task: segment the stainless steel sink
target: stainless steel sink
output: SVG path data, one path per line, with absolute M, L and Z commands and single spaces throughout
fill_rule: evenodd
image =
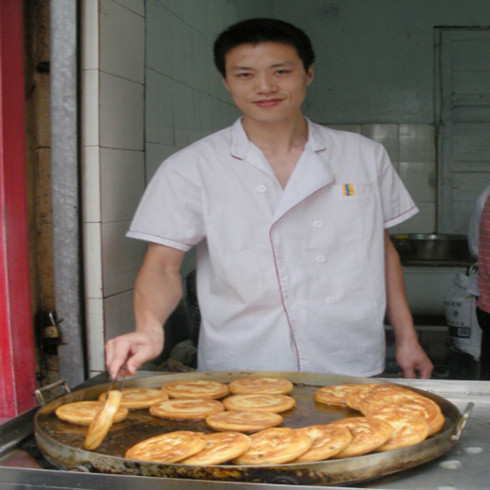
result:
M 475 261 L 469 252 L 466 235 L 454 234 L 440 234 L 436 233 L 428 234 L 421 233 L 419 234 L 399 234 L 391 235 L 392 241 L 400 256 L 402 263 L 416 262 L 427 263 L 453 263 L 470 264 Z

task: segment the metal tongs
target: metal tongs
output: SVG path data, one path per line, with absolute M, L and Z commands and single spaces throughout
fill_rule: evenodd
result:
M 127 359 L 118 369 L 116 373 L 116 375 L 109 384 L 106 394 L 105 398 L 106 400 L 109 394 L 114 388 L 115 383 L 118 381 L 120 382 L 119 391 L 121 391 L 122 392 L 126 374 L 127 372 Z

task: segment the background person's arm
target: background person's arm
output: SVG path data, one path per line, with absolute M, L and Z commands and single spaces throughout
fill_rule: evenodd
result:
M 403 378 L 431 378 L 433 367 L 432 363 L 424 351 L 419 342 L 417 333 L 415 329 L 406 294 L 403 278 L 403 272 L 399 256 L 391 240 L 387 231 L 385 231 L 385 259 L 387 306 L 387 316 L 394 330 L 395 338 L 396 359 L 403 372 Z
M 134 292 L 134 303 L 135 331 L 109 340 L 105 345 L 106 359 L 106 365 L 111 376 L 114 378 L 120 366 L 127 360 L 127 368 L 128 374 L 134 374 L 143 363 L 156 357 L 162 352 L 164 344 L 164 332 L 163 325 L 177 306 L 182 296 L 182 285 L 180 269 L 185 252 L 158 244 L 149 244 L 143 263 L 136 278 Z

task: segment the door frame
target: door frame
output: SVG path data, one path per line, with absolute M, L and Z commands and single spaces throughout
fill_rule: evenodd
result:
M 0 418 L 11 418 L 35 406 L 36 368 L 34 330 L 30 286 L 27 193 L 26 186 L 25 114 L 24 73 L 24 41 L 23 0 L 0 0 L 0 395 Z
M 437 212 L 436 227 L 438 232 L 443 233 L 452 232 L 451 218 L 453 214 L 453 186 L 457 184 L 453 183 L 452 147 L 451 136 L 452 114 L 452 106 L 451 101 L 452 93 L 451 79 L 447 75 L 451 70 L 451 59 L 446 54 L 447 34 L 453 32 L 484 31 L 489 33 L 490 27 L 486 26 L 436 26 L 434 30 L 434 116 L 436 135 L 437 163 Z M 475 199 L 479 193 L 475 192 Z M 443 214 L 441 210 L 447 210 Z

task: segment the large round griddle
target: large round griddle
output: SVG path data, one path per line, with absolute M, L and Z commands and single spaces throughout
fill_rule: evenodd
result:
M 124 459 L 125 451 L 134 444 L 151 436 L 177 430 L 193 430 L 205 432 L 213 432 L 203 421 L 171 421 L 151 416 L 147 410 L 133 410 L 123 422 L 114 424 L 103 442 L 95 451 L 84 450 L 82 446 L 87 428 L 66 423 L 58 419 L 54 413 L 58 406 L 75 401 L 96 399 L 100 393 L 107 390 L 108 384 L 100 385 L 69 393 L 50 402 L 37 411 L 34 421 L 36 442 L 44 455 L 52 464 L 61 469 L 174 478 L 187 478 L 205 480 L 281 483 L 308 485 L 342 485 L 358 483 L 378 478 L 418 466 L 435 459 L 446 453 L 455 445 L 461 432 L 464 418 L 456 407 L 445 399 L 425 391 L 416 390 L 438 403 L 446 418 L 445 424 L 439 433 L 414 446 L 386 452 L 374 453 L 357 457 L 311 463 L 253 466 L 227 464 L 198 467 L 181 464 L 160 464 Z M 341 418 L 360 415 L 349 408 L 328 407 L 314 402 L 313 392 L 322 386 L 349 383 L 387 383 L 383 380 L 311 373 L 284 372 L 244 371 L 240 372 L 227 372 L 167 374 L 125 380 L 124 387 L 159 387 L 170 381 L 198 378 L 221 381 L 226 383 L 243 376 L 277 376 L 286 378 L 294 383 L 294 391 L 290 394 L 296 399 L 296 408 L 282 414 L 284 418 L 283 426 L 300 427 L 316 424 L 325 424 Z

